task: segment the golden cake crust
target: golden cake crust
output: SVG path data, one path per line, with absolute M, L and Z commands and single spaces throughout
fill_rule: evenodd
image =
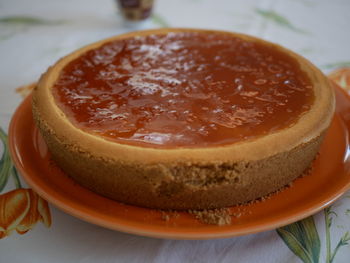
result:
M 177 209 L 209 208 L 227 206 L 251 200 L 281 188 L 297 177 L 310 165 L 318 150 L 319 146 L 332 118 L 335 104 L 333 91 L 327 79 L 313 64 L 296 54 L 280 46 L 247 35 L 217 31 L 190 29 L 161 29 L 128 33 L 98 42 L 78 50 L 60 60 L 43 75 L 33 93 L 33 116 L 56 162 L 71 176 L 81 184 L 101 194 L 126 203 L 156 208 Z M 315 98 L 310 110 L 303 114 L 294 125 L 267 135 L 229 145 L 197 148 L 179 148 L 163 149 L 122 144 L 88 133 L 74 126 L 56 104 L 51 89 L 62 69 L 68 63 L 90 49 L 96 48 L 112 40 L 151 34 L 162 34 L 181 31 L 212 32 L 233 35 L 249 41 L 256 41 L 273 47 L 287 53 L 296 59 L 309 77 L 313 85 Z

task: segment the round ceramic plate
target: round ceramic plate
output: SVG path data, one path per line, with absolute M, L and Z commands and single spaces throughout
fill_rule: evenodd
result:
M 19 107 L 14 115 L 10 126 L 9 137 L 10 148 L 14 163 L 27 183 L 40 195 L 51 203 L 68 213 L 81 219 L 107 228 L 139 235 L 162 238 L 187 239 L 205 239 L 230 237 L 258 232 L 273 229 L 296 221 L 306 217 L 322 209 L 338 198 L 350 187 L 350 169 L 348 135 L 350 127 L 350 99 L 346 93 L 336 87 L 337 99 L 336 114 L 321 149 L 320 154 L 314 163 L 312 174 L 296 179 L 291 187 L 273 195 L 267 200 L 248 205 L 230 208 L 233 215 L 231 224 L 222 226 L 205 224 L 196 219 L 193 215 L 186 212 L 172 213 L 126 205 L 96 194 L 80 186 L 62 172 L 50 159 L 50 155 L 45 144 L 33 122 L 31 108 L 31 96 L 27 97 Z

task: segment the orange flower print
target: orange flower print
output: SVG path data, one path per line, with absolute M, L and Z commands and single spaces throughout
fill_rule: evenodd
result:
M 342 88 L 350 92 L 350 68 L 341 68 L 334 71 L 330 74 L 329 73 L 328 77 Z
M 0 195 L 0 239 L 9 236 L 15 229 L 19 234 L 23 234 L 33 228 L 38 221 L 42 221 L 49 228 L 51 224 L 51 216 L 49 208 L 47 202 L 38 195 L 31 189 L 17 189 Z
M 26 85 L 21 86 L 17 88 L 16 89 L 16 93 L 20 94 L 22 97 L 23 98 L 24 98 L 32 92 L 32 91 L 35 87 L 37 83 L 36 82 Z

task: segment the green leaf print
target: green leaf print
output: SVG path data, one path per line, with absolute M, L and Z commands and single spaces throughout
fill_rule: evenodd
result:
M 7 137 L 4 131 L 0 128 L 0 139 L 3 145 L 3 153 L 0 160 L 0 192 L 3 190 L 8 180 L 9 174 L 10 176 L 10 171 L 12 167 L 12 165 L 8 149 L 7 138 Z
M 339 249 L 343 246 L 345 246 L 349 244 L 350 238 L 349 231 L 345 232 L 341 238 L 332 253 L 331 250 L 331 245 L 330 230 L 332 223 L 333 219 L 332 215 L 337 216 L 335 212 L 331 210 L 331 207 L 327 207 L 329 208 L 324 209 L 325 220 L 326 234 L 326 263 L 332 263 Z
M 342 236 L 342 237 L 339 241 L 336 247 L 331 255 L 330 260 L 329 262 L 332 263 L 334 260 L 335 255 L 337 254 L 339 248 L 343 246 L 345 246 L 349 244 L 348 242 L 350 241 L 350 235 L 348 231 Z
M 61 21 L 55 20 L 57 21 L 52 20 L 48 20 L 40 18 L 28 16 L 7 16 L 9 17 L 4 17 L 0 18 L 0 24 L 17 25 L 54 25 L 62 23 L 63 21 L 59 20 Z
M 284 242 L 296 256 L 297 256 L 305 263 L 318 263 L 320 255 L 320 241 L 316 226 L 314 220 L 311 215 L 310 217 L 289 225 L 276 229 L 277 232 Z M 329 208 L 324 209 L 325 221 L 325 235 L 326 257 L 326 263 L 333 263 L 336 255 L 339 249 L 344 246 L 348 245 L 350 240 L 350 236 L 349 231 L 345 232 L 332 252 L 331 247 L 331 242 L 330 231 L 333 221 L 333 217 L 338 215 L 333 211 L 332 212 L 331 207 L 327 207 Z
M 16 170 L 12 163 L 8 147 L 8 138 L 6 134 L 2 128 L 0 126 L 0 141 L 2 142 L 3 148 L 3 152 L 0 161 L 0 192 L 3 190 L 7 183 L 9 176 L 12 175 L 15 182 L 16 188 L 21 188 L 21 184 Z
M 350 61 L 339 61 L 341 62 L 337 62 L 328 64 L 321 66 L 322 68 L 329 69 L 339 68 L 346 67 L 350 67 Z
M 170 25 L 161 15 L 157 14 L 153 14 L 152 17 L 152 19 L 153 23 L 157 24 L 162 27 L 170 27 Z
M 23 15 L 25 16 L 14 16 L 0 17 L 0 26 L 4 27 L 8 30 L 0 30 L 0 41 L 4 41 L 11 38 L 19 33 L 22 33 L 35 26 L 50 26 L 65 23 L 65 21 L 61 20 L 49 20 L 37 17 L 27 16 Z
M 294 26 L 288 19 L 272 10 L 264 10 L 256 7 L 255 12 L 266 19 L 271 21 L 281 26 L 289 29 L 299 33 L 306 34 L 310 34 L 306 31 L 301 29 Z
M 319 261 L 320 249 L 320 241 L 316 226 L 315 225 L 313 217 L 312 216 L 292 224 L 279 228 L 276 230 L 279 235 L 288 247 L 305 263 L 315 263 Z

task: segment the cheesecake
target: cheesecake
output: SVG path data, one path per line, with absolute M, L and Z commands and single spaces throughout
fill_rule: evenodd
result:
M 79 184 L 99 194 L 126 204 L 158 209 L 208 209 L 232 206 L 260 198 L 284 187 L 301 175 L 312 165 L 333 116 L 335 104 L 334 94 L 326 77 L 308 60 L 281 46 L 247 35 L 229 32 L 197 29 L 160 29 L 128 33 L 100 41 L 82 48 L 61 59 L 43 74 L 33 92 L 32 103 L 33 118 L 47 145 L 53 159 L 62 170 Z

